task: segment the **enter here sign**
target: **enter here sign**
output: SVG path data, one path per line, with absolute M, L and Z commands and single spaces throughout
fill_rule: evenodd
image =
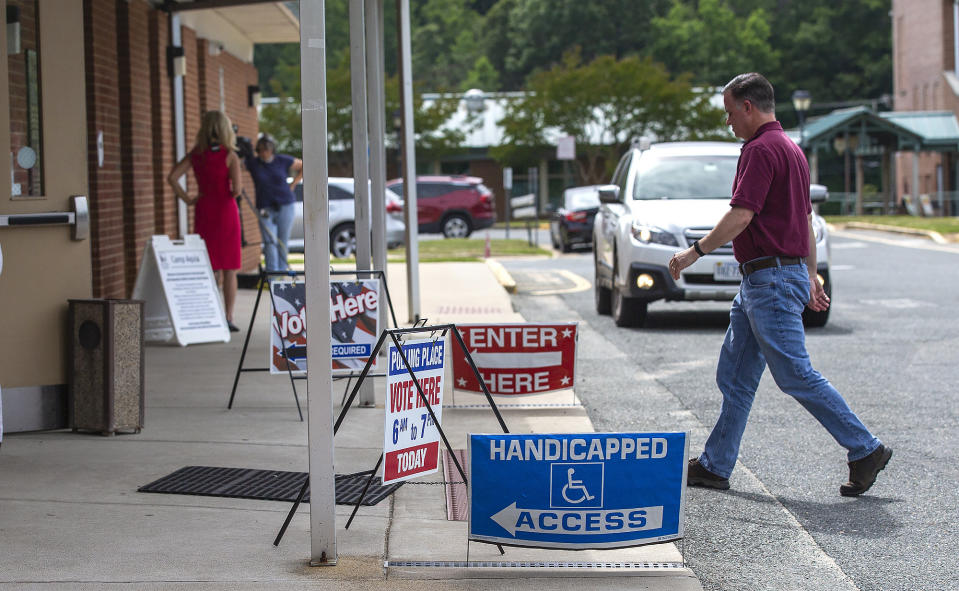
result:
M 577 323 L 548 324 L 457 324 L 458 329 L 481 376 L 492 395 L 525 395 L 545 393 L 573 387 L 575 376 L 575 350 L 577 335 Z M 481 393 L 483 391 L 462 349 L 456 344 L 453 366 L 454 388 Z

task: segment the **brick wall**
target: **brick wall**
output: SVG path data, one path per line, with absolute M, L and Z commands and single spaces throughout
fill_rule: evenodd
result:
M 108 298 L 130 297 L 145 246 L 153 233 L 179 237 L 176 199 L 165 178 L 175 162 L 172 80 L 167 66 L 167 48 L 170 44 L 169 14 L 154 9 L 147 0 L 84 0 L 84 7 L 89 182 L 94 296 Z M 198 39 L 195 32 L 184 27 L 181 36 L 187 62 L 187 72 L 184 81 L 185 142 L 188 150 L 193 145 L 203 111 L 220 107 L 220 69 L 223 73 L 226 110 L 243 135 L 255 137 L 258 131 L 256 110 L 247 103 L 247 85 L 257 84 L 256 68 L 225 52 L 211 55 L 206 40 Z M 255 216 L 246 207 L 242 217 L 247 244 L 243 252 L 243 269 L 254 270 L 260 258 L 260 237 Z M 103 132 L 104 161 L 101 167 L 97 159 L 97 134 Z M 191 173 L 187 175 L 188 193 L 197 190 Z M 244 172 L 244 185 L 252 196 L 252 182 Z M 189 208 L 189 227 L 192 231 L 193 208 Z
M 84 0 L 85 55 L 87 87 L 89 184 L 91 223 L 91 246 L 93 266 L 93 291 L 95 297 L 125 297 L 125 265 L 123 192 L 121 168 L 121 151 L 119 95 L 119 74 L 117 48 L 117 13 L 116 0 Z M 103 132 L 103 166 L 98 166 L 97 135 Z
M 959 99 L 954 95 L 943 77 L 943 71 L 954 69 L 952 17 L 952 0 L 893 0 L 892 11 L 893 33 L 893 60 L 895 109 L 899 111 L 950 110 L 959 114 Z M 911 153 L 899 153 L 895 161 L 897 195 L 911 193 L 918 188 L 918 193 L 936 193 L 936 166 L 942 164 L 944 173 L 945 190 L 955 189 L 954 165 L 946 155 L 941 153 L 924 153 L 919 156 L 919 187 L 913 187 L 913 157 Z
M 121 122 L 120 142 L 123 147 L 120 160 L 122 180 L 124 216 L 124 246 L 125 292 L 130 293 L 135 282 L 144 247 L 156 230 L 156 202 L 158 198 L 154 193 L 154 135 L 154 131 L 152 114 L 162 109 L 163 105 L 154 105 L 151 85 L 142 82 L 151 71 L 150 20 L 151 9 L 144 1 L 136 0 L 130 2 L 116 2 L 120 109 Z
M 175 147 L 173 131 L 173 105 L 172 82 L 169 76 L 166 58 L 166 49 L 169 44 L 169 20 L 167 14 L 153 10 L 149 14 L 150 85 L 152 109 L 149 114 L 152 132 L 153 187 L 155 234 L 178 235 L 177 220 L 177 202 L 174 194 L 166 181 L 166 175 L 175 163 Z

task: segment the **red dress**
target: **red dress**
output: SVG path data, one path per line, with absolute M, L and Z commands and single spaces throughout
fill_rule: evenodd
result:
M 191 163 L 198 184 L 199 198 L 195 205 L 194 231 L 204 239 L 213 270 L 228 269 L 239 269 L 241 265 L 241 233 L 238 207 L 232 194 L 227 162 L 228 150 L 217 147 L 201 152 L 195 148 L 191 153 Z

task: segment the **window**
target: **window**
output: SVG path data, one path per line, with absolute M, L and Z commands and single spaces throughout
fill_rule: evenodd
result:
M 43 197 L 43 156 L 41 143 L 42 135 L 39 42 L 39 28 L 37 0 L 7 0 L 7 19 L 15 14 L 20 28 L 19 42 L 8 43 L 8 78 L 10 93 L 9 101 L 10 107 L 11 195 L 14 199 Z
M 352 193 L 336 185 L 331 184 L 328 186 L 329 192 L 329 201 L 338 200 L 351 200 L 355 197 Z
M 426 199 L 438 197 L 457 189 L 455 186 L 444 183 L 425 183 L 421 182 L 417 184 L 417 197 Z
M 632 198 L 640 200 L 667 199 L 713 199 L 729 197 L 736 171 L 738 156 L 679 156 L 658 158 L 648 156 L 640 159 Z

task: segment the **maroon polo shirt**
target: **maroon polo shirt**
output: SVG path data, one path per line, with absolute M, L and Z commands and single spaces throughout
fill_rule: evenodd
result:
M 784 132 L 778 120 L 764 124 L 743 144 L 733 185 L 730 205 L 750 209 L 756 214 L 746 229 L 733 239 L 734 256 L 741 263 L 765 256 L 785 256 L 806 257 L 809 253 L 809 234 L 807 217 L 811 211 L 809 169 L 804 153 Z

